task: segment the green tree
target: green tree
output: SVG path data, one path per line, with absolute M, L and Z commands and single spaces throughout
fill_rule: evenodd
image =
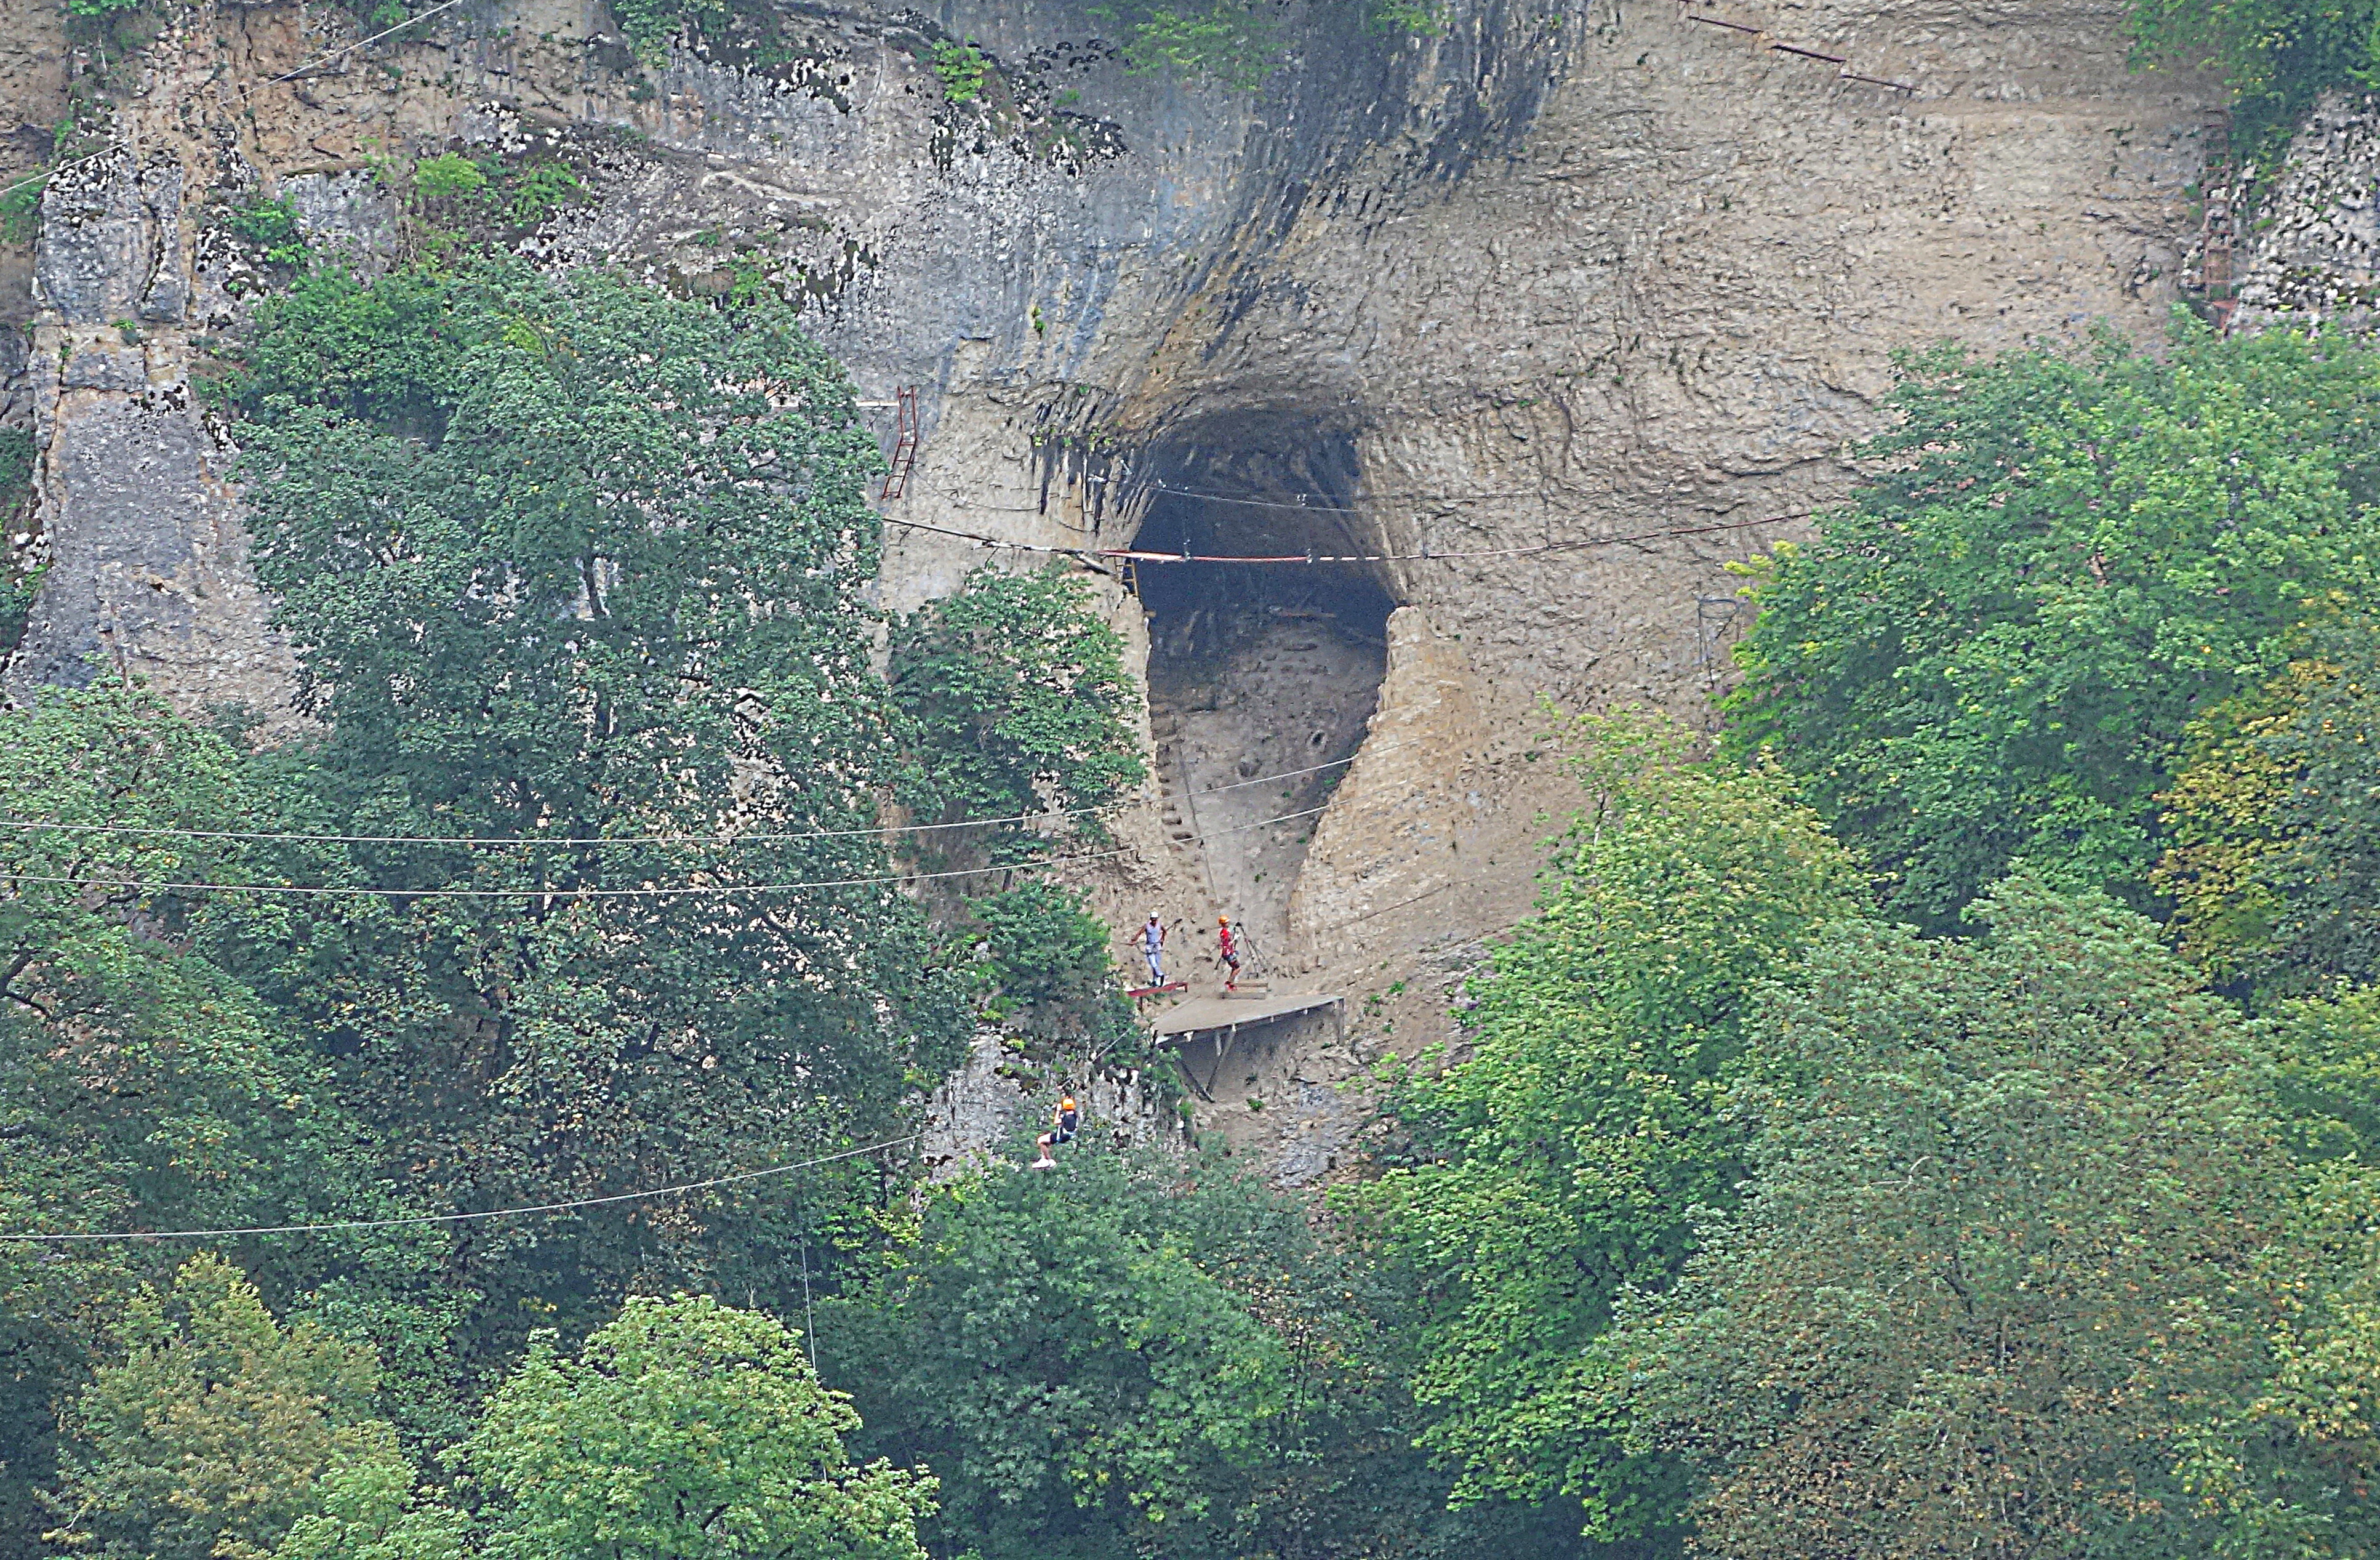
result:
M 358 281 L 330 270 L 262 310 L 234 392 L 244 409 L 259 568 L 301 660 L 303 701 L 328 730 L 263 759 L 290 814 L 349 844 L 288 847 L 276 881 L 393 889 L 217 918 L 207 944 L 322 1047 L 353 1108 L 394 1144 L 387 1174 L 434 1207 L 475 1208 L 611 1193 L 899 1135 L 917 1083 L 942 1073 L 963 1044 L 963 994 L 892 870 L 876 823 L 905 761 L 881 679 L 868 664 L 879 530 L 862 491 L 879 458 L 837 368 L 771 303 L 723 313 L 598 272 L 552 281 L 505 262 Z M 742 1195 L 468 1232 L 456 1244 L 455 1275 L 482 1293 L 465 1357 L 508 1352 L 540 1316 L 577 1331 L 609 1314 L 633 1277 L 786 1296 L 807 1230 L 783 1200 Z M 806 1208 L 837 1201 L 832 1172 L 808 1184 Z M 500 849 L 435 842 L 489 837 L 524 842 Z
M 937 1188 L 916 1220 L 897 1219 L 873 1280 L 819 1308 L 824 1372 L 855 1393 L 871 1450 L 928 1466 L 941 1481 L 945 1510 L 928 1536 L 934 1552 L 972 1553 L 986 1560 L 1209 1559 L 1216 1554 L 1443 1560 L 1502 1547 L 1552 1560 L 1579 1552 L 1577 1506 L 1491 1502 L 1448 1509 L 1450 1481 L 1410 1439 L 1413 1405 L 1403 1384 L 1402 1277 L 1362 1261 L 1302 1197 L 1280 1193 L 1224 1153 L 1115 1152 L 1091 1136 L 1062 1153 L 1055 1171 L 999 1170 Z
M 1147 774 L 1126 719 L 1136 695 L 1123 666 L 1123 638 L 1098 615 L 1083 580 L 1058 569 L 1020 575 L 985 567 L 971 573 L 960 591 L 928 604 L 901 624 L 892 637 L 890 673 L 893 696 L 916 727 L 922 763 L 905 793 L 919 818 L 941 823 L 1052 812 L 1061 834 L 1101 834 L 1093 810 L 1114 801 Z M 1013 823 L 986 830 L 993 855 L 1011 860 L 1035 848 L 1039 836 Z
M 992 973 L 1000 993 L 1002 1018 L 1042 1041 L 1115 1054 L 1114 1047 L 1131 1042 L 1136 1032 L 1132 1009 L 1122 992 L 1111 949 L 1112 935 L 1105 922 L 1090 911 L 1084 893 L 1051 883 L 1028 883 L 969 901 L 969 909 L 983 929 Z
M 403 1469 L 392 1427 L 370 1413 L 378 1371 L 370 1347 L 334 1338 L 308 1321 L 281 1328 L 238 1268 L 204 1253 L 182 1265 L 168 1294 L 144 1285 L 108 1332 L 110 1354 L 64 1419 L 71 1445 L 48 1506 L 66 1520 L 43 1537 L 66 1549 L 144 1560 L 262 1560 L 293 1524 L 320 1507 L 319 1478 L 333 1468 Z
M 995 1560 L 1041 1554 L 1097 1554 L 1140 1548 L 1195 1556 L 1226 1532 L 1296 1390 L 1293 1347 L 1257 1315 L 1251 1295 L 1278 1292 L 1281 1211 L 1220 1164 L 1207 1164 L 1187 1181 L 1160 1155 L 1134 1161 L 1084 1140 L 1052 1171 L 997 1171 L 939 1189 L 872 1290 L 832 1308 L 820 1323 L 832 1377 L 850 1384 L 879 1449 L 931 1467 L 941 1478 L 946 1511 L 937 1531 Z
M 1781 547 L 1754 591 L 1761 614 L 1739 652 L 1746 678 L 1727 701 L 1731 751 L 1767 750 L 1798 778 L 1834 827 L 1891 875 L 1888 910 L 1938 930 L 2019 859 L 2059 884 L 2099 886 L 2142 902 L 2157 849 L 2157 803 L 2193 713 L 2279 671 L 2291 628 L 2333 591 L 2359 600 L 2371 591 L 2380 355 L 2277 333 L 2217 340 L 2180 326 L 2162 360 L 2104 339 L 2086 360 L 2026 351 L 1983 362 L 1952 347 L 1905 360 L 1894 403 L 1900 423 L 1864 449 L 1875 472 L 1807 551 Z
M 1819 940 L 1803 982 L 1765 992 L 1750 1040 L 1764 1063 L 1742 1106 L 1758 1123 L 1747 1200 L 1711 1226 L 1678 1286 L 1637 1303 L 1600 1350 L 1637 1444 L 1690 1456 L 1709 1480 L 1696 1508 L 1699 1548 L 1722 1556 L 2209 1554 L 2237 1536 L 2182 1469 L 2218 1462 L 2253 1493 L 2260 1450 L 2211 1444 L 2259 1392 L 2273 1308 L 2261 1278 L 2287 1207 L 2289 1169 L 2243 1024 L 2159 944 L 2155 926 L 2094 894 L 2069 899 L 2017 879 L 1977 907 L 1988 937 L 1926 941 L 1907 929 L 1844 921 Z M 2240 1501 L 2264 1536 L 2321 1525 L 2319 1480 L 2265 1497 Z
M 470 1554 L 468 1517 L 425 1493 L 412 1468 L 397 1458 L 376 1458 L 345 1463 L 326 1470 L 319 1479 L 316 1500 L 319 1509 L 299 1517 L 273 1554 L 274 1560 L 463 1560 Z
M 416 165 L 411 175 L 414 193 L 419 202 L 451 212 L 456 205 L 482 201 L 489 182 L 487 173 L 477 162 L 451 152 L 424 159 Z
M 1760 983 L 1788 976 L 1812 938 L 1861 902 L 1858 867 L 1773 773 L 1689 762 L 1687 732 L 1652 718 L 1624 716 L 1575 720 L 1589 804 L 1557 847 L 1540 906 L 1469 988 L 1476 1005 L 1462 1018 L 1471 1054 L 1456 1066 L 1406 1076 L 1389 1106 L 1412 1135 L 1405 1163 L 1347 1200 L 1419 1292 L 1415 1395 L 1427 1418 L 1421 1439 L 1461 1469 L 1457 1499 L 1584 1497 L 1599 1529 L 1615 1536 L 1657 1533 L 1676 1523 L 1677 1481 L 1662 1464 L 1622 1454 L 1590 1344 L 1632 1287 L 1662 1286 L 1694 1248 L 1693 1211 L 1727 1202 L 1741 1174 L 1742 1127 L 1723 1111 L 1725 1083 L 1742 1065 L 1748 1002 Z
M 795 1335 L 771 1317 L 683 1295 L 670 1301 L 635 1297 L 570 1359 L 542 1338 L 491 1400 L 485 1417 L 455 1458 L 496 1501 L 484 1518 L 489 1560 L 925 1560 L 917 1524 L 933 1511 L 934 1481 L 880 1462 L 856 1468 L 843 1442 L 860 1423 L 845 1401 L 819 1385 Z

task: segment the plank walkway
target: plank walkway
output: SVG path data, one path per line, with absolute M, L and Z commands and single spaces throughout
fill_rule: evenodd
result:
M 1160 1039 L 1184 1037 L 1196 1033 L 1268 1022 L 1330 1006 L 1343 1000 L 1334 993 L 1296 993 L 1235 994 L 1195 997 L 1171 1007 L 1154 1020 L 1153 1030 Z

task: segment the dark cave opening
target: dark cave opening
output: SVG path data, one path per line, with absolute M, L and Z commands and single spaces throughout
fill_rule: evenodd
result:
M 1378 566 L 1342 564 L 1141 563 L 1135 571 L 1150 633 L 1148 687 L 1168 834 L 1213 901 L 1188 923 L 1209 932 L 1219 913 L 1241 921 L 1267 963 L 1287 932 L 1289 902 L 1319 813 L 1363 740 L 1386 668 L 1386 620 L 1397 604 Z M 1360 490 L 1352 440 L 1293 416 L 1241 420 L 1152 453 L 1153 494 L 1134 544 L 1148 551 L 1235 555 L 1361 555 L 1385 550 L 1353 495 Z

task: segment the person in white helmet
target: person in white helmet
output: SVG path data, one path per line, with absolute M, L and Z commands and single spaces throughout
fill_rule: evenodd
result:
M 1152 909 L 1139 934 L 1139 944 L 1146 959 L 1151 986 L 1161 986 L 1166 983 L 1163 969 L 1163 956 L 1165 934 L 1158 911 Z

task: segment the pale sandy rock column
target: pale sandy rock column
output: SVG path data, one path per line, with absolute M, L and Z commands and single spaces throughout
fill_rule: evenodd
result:
M 1461 843 L 1477 821 L 1483 803 L 1471 781 L 1488 763 L 1491 729 L 1483 713 L 1484 691 L 1461 642 L 1436 634 L 1420 607 L 1400 607 L 1389 617 L 1387 669 L 1364 745 L 1320 821 L 1290 906 L 1293 947 L 1308 968 L 1325 969 L 1343 964 L 1369 941 L 1374 923 L 1421 906 L 1464 880 Z

